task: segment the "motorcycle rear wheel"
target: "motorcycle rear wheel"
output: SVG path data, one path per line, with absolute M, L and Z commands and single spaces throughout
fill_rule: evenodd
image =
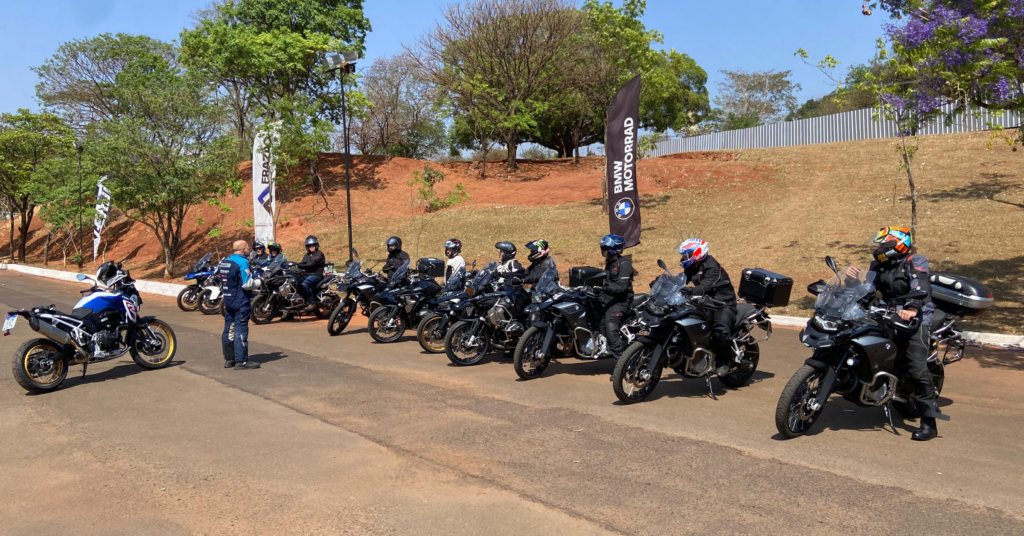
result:
M 131 355 L 136 364 L 145 369 L 152 370 L 163 368 L 170 364 L 176 352 L 176 336 L 173 330 L 166 322 L 155 319 L 148 322 L 148 328 L 152 331 L 158 341 L 147 341 L 144 333 L 139 333 L 130 350 Z
M 399 310 L 393 306 L 382 306 L 372 313 L 368 321 L 368 330 L 373 340 L 379 343 L 391 343 L 396 341 L 403 336 L 407 328 L 405 318 L 401 315 Z
M 350 300 L 344 300 L 334 309 L 329 318 L 328 329 L 329 335 L 334 336 L 338 335 L 343 332 L 352 319 L 355 311 L 356 303 Z
M 752 343 L 746 346 L 744 353 L 744 359 L 750 361 L 751 365 L 749 369 L 745 371 L 739 370 L 723 376 L 718 376 L 718 379 L 725 385 L 732 388 L 738 388 L 747 384 L 753 376 L 759 363 L 759 347 L 758 343 Z
M 534 379 L 542 374 L 550 363 L 550 354 L 540 359 L 536 357 L 544 338 L 544 331 L 535 327 L 531 327 L 521 337 L 514 352 L 513 361 L 515 371 L 522 380 Z
M 814 410 L 808 406 L 818 397 L 826 373 L 809 365 L 804 365 L 794 373 L 781 394 L 776 410 L 775 420 L 778 431 L 787 439 L 799 437 L 807 433 L 818 419 L 826 404 Z
M 180 292 L 177 297 L 177 306 L 183 311 L 189 312 L 197 310 L 199 305 L 198 301 L 199 287 L 195 285 L 189 285 Z
M 260 294 L 255 297 L 251 304 L 251 319 L 254 324 L 262 325 L 270 323 L 274 317 L 276 312 L 271 300 L 271 296 L 266 294 Z
M 478 335 L 480 342 L 474 347 L 467 347 L 467 338 L 472 328 L 472 322 L 460 321 L 450 328 L 444 339 L 444 351 L 451 362 L 460 366 L 469 366 L 478 364 L 488 353 L 490 345 L 490 336 L 485 333 Z
M 434 334 L 440 329 L 446 318 L 438 313 L 432 313 L 425 317 L 419 324 L 417 330 L 417 340 L 425 352 L 435 354 L 445 352 L 445 342 L 447 332 L 443 332 L 440 338 Z
M 648 379 L 643 379 L 643 374 L 648 367 L 653 354 L 653 348 L 649 347 L 641 342 L 634 342 L 624 351 L 622 356 L 617 362 L 611 377 L 613 389 L 618 399 L 625 404 L 630 404 L 642 401 L 648 397 L 654 390 L 659 382 L 664 368 L 659 365 Z
M 68 371 L 68 363 L 66 359 L 53 359 L 60 350 L 59 344 L 46 338 L 40 338 L 27 341 L 14 352 L 12 363 L 12 370 L 15 381 L 28 392 L 39 393 L 53 391 L 60 387 L 66 378 Z M 40 367 L 39 359 L 52 359 L 48 366 Z

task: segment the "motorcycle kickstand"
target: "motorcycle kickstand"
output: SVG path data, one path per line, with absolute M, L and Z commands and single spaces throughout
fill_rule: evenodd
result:
M 891 403 L 887 403 L 884 407 L 885 412 L 888 422 L 889 426 L 890 426 L 893 433 L 898 436 L 901 435 L 895 427 L 893 419 L 891 407 Z
M 87 362 L 83 364 L 83 372 L 81 378 L 84 378 L 86 374 L 88 365 L 88 362 Z
M 710 397 L 714 400 L 718 400 L 715 394 L 714 394 L 710 375 L 705 375 L 705 379 L 709 390 Z

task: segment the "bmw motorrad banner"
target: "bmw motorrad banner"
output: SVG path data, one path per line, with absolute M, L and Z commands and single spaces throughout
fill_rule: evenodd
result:
M 108 217 L 110 206 L 111 191 L 103 184 L 108 178 L 104 176 L 99 179 L 97 184 L 97 188 L 94 223 L 94 262 L 97 256 L 99 247 L 101 240 L 101 234 L 105 226 Z
M 261 130 L 257 135 L 254 142 L 252 167 L 253 171 L 253 193 L 254 215 L 253 222 L 255 239 L 265 244 L 275 240 L 274 218 L 276 197 L 275 188 L 276 165 L 274 165 L 272 151 L 280 139 L 275 125 L 271 125 L 268 130 Z
M 608 111 L 606 139 L 606 179 L 608 187 L 609 219 L 610 233 L 624 237 L 626 248 L 640 244 L 641 222 L 638 200 L 636 173 L 640 91 L 642 78 L 638 75 L 623 86 L 615 96 Z

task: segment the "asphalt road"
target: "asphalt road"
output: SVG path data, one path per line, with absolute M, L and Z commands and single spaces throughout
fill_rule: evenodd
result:
M 916 423 L 898 421 L 899 437 L 883 428 L 884 413 L 833 399 L 813 434 L 790 442 L 779 440 L 773 424 L 774 407 L 784 384 L 808 354 L 792 330 L 779 328 L 762 349 L 761 367 L 752 385 L 729 391 L 715 381 L 717 402 L 708 397 L 705 383 L 668 375 L 648 402 L 629 406 L 618 405 L 607 378 L 612 363 L 572 361 L 552 365 L 541 379 L 518 381 L 509 360 L 496 353 L 476 367 L 453 367 L 443 355 L 425 355 L 410 336 L 391 346 L 373 343 L 363 327 L 329 338 L 324 321 L 280 322 L 251 328 L 251 356 L 265 365 L 257 371 L 225 370 L 219 348 L 220 318 L 180 312 L 170 298 L 146 297 L 143 311 L 170 322 L 181 345 L 172 367 L 144 372 L 128 358 L 95 365 L 83 379 L 76 366 L 61 390 L 39 396 L 26 395 L 3 366 L 0 373 L 0 532 L 6 534 L 684 534 L 1024 534 L 1024 399 L 1024 354 L 971 347 L 968 359 L 949 368 L 941 405 L 952 421 L 940 424 L 940 438 L 923 444 L 908 439 Z M 0 305 L 7 309 L 54 303 L 68 311 L 78 298 L 78 286 L 4 271 L 0 273 Z M 21 323 L 0 345 L 5 360 L 34 333 Z

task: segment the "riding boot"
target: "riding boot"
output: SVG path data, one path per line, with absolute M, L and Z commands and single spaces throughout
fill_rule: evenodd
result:
M 921 417 L 921 425 L 918 431 L 917 431 L 912 434 L 912 440 L 919 441 L 927 441 L 938 436 L 937 435 L 936 419 L 933 417 Z

